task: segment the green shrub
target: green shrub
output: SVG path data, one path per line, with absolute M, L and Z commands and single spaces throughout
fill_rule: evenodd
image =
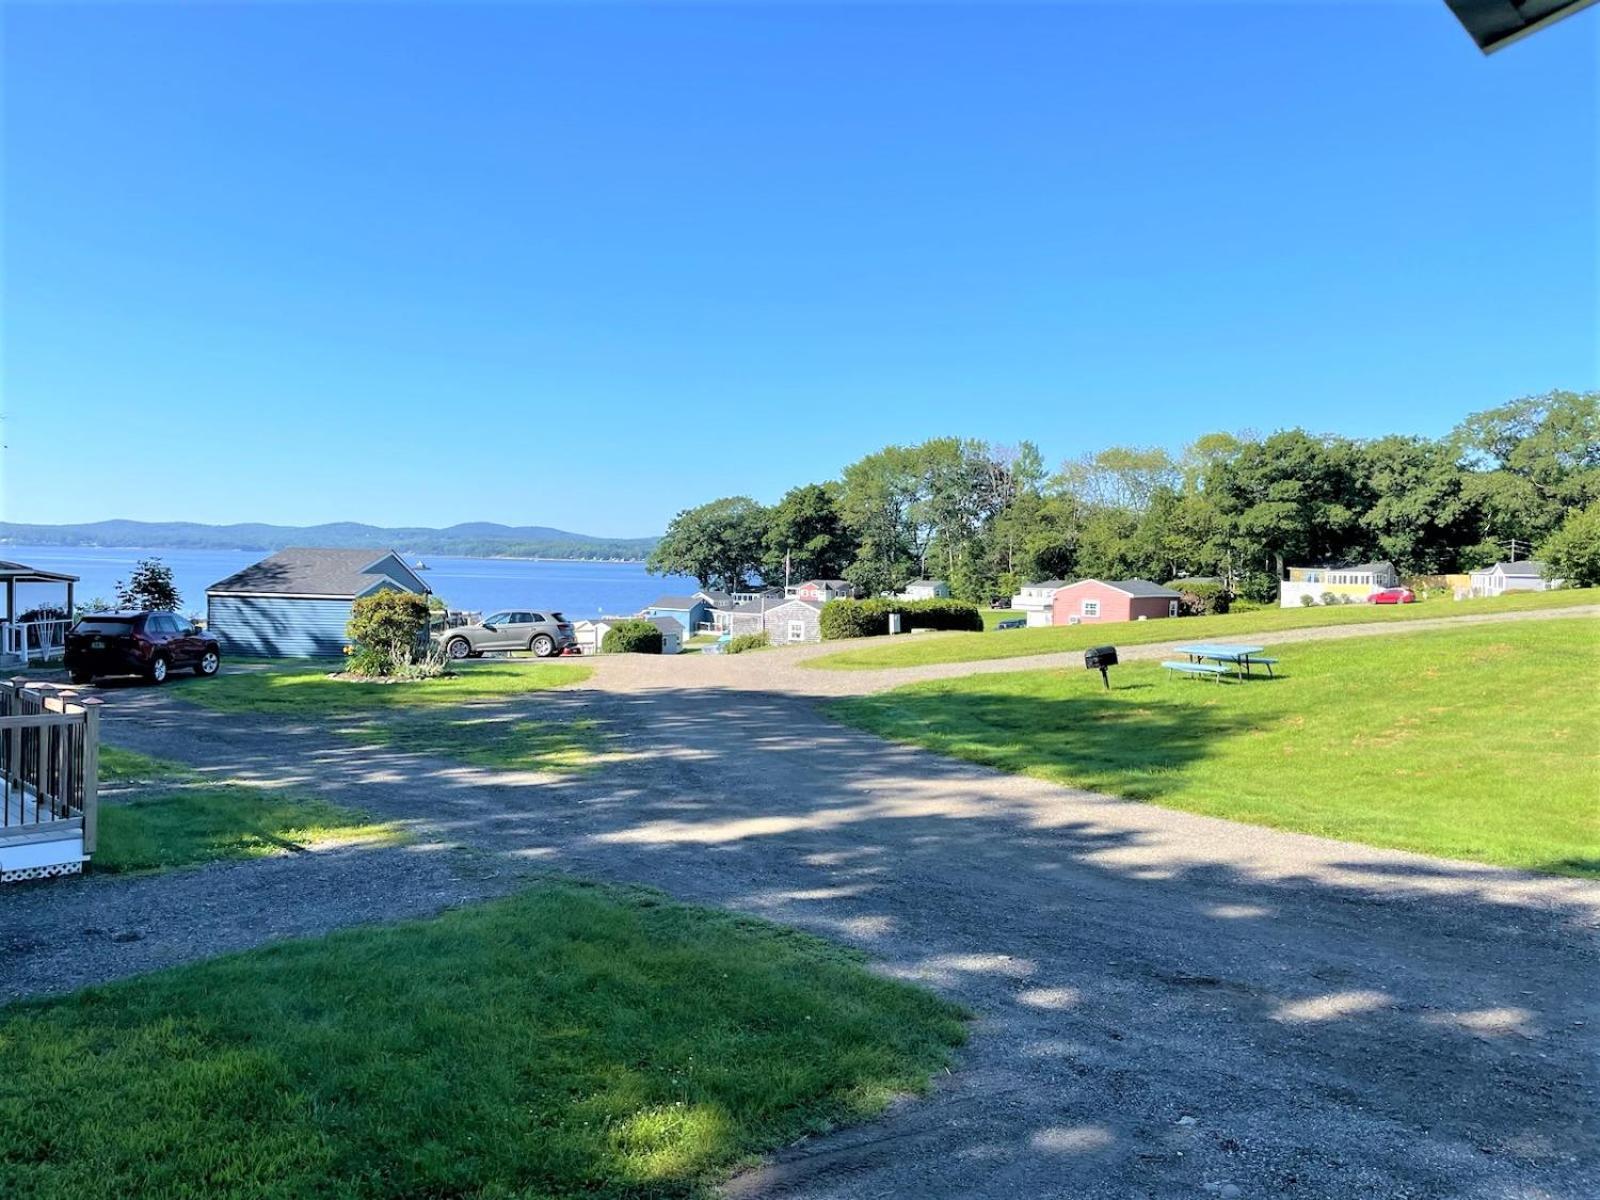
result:
M 736 654 L 768 648 L 770 644 L 770 639 L 767 632 L 741 634 L 731 638 L 726 647 L 725 653 Z
M 656 626 L 645 620 L 624 620 L 610 627 L 602 638 L 601 649 L 603 653 L 628 653 L 659 654 L 663 653 L 663 640 L 661 632 Z
M 350 671 L 363 675 L 388 676 L 422 656 L 429 623 L 429 610 L 426 596 L 390 589 L 355 599 L 346 631 L 356 646 L 351 655 Z
M 1315 598 L 1310 593 L 1302 593 L 1300 597 L 1300 604 L 1304 607 L 1310 607 L 1316 604 Z
M 1320 600 L 1323 605 L 1334 605 L 1339 603 L 1338 598 L 1333 592 L 1326 591 L 1321 593 Z
M 945 599 L 911 600 L 874 598 L 865 600 L 833 600 L 824 605 L 820 619 L 821 636 L 825 640 L 838 640 L 888 634 L 890 612 L 900 612 L 902 633 L 918 629 L 978 632 L 984 630 L 982 612 L 975 603 Z
M 1564 580 L 1568 587 L 1586 587 L 1600 585 L 1600 500 L 1583 509 L 1571 512 L 1557 531 L 1541 546 L 1541 553 L 1551 577 Z
M 1167 585 L 1180 593 L 1181 612 L 1185 615 L 1213 615 L 1229 612 L 1233 595 L 1224 584 L 1210 580 L 1180 580 L 1173 581 Z

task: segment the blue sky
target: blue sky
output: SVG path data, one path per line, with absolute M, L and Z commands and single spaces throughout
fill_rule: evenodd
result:
M 427 523 L 490 519 L 617 535 L 657 532 L 678 508 L 729 493 L 769 500 L 886 443 L 949 434 L 1038 442 L 1052 462 L 1115 443 L 1178 445 L 1209 429 L 1444 432 L 1466 412 L 1547 388 L 1597 385 L 1597 11 L 1586 12 L 1486 60 L 1436 0 L 1389 4 L 553 5 L 5 6 L 3 517 L 44 522 L 110 518 Z

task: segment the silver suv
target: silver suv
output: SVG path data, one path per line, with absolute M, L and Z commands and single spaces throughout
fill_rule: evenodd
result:
M 477 657 L 488 651 L 527 651 L 539 658 L 546 658 L 576 646 L 573 627 L 560 612 L 520 611 L 496 612 L 479 623 L 446 630 L 438 635 L 450 659 Z

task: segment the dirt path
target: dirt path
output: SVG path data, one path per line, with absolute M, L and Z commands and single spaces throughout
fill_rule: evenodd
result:
M 301 931 L 293 911 L 313 907 L 321 925 L 372 920 L 387 870 L 455 875 L 463 892 L 500 889 L 531 867 L 655 885 L 683 898 L 760 914 L 862 946 L 882 970 L 931 985 L 969 1005 L 977 1019 L 961 1070 L 925 1100 L 870 1126 L 805 1144 L 729 1188 L 737 1197 L 1406 1197 L 1587 1199 L 1600 1193 L 1600 1085 L 1594 1031 L 1600 1028 L 1600 886 L 1337 843 L 1133 804 L 939 758 L 830 723 L 780 675 L 859 683 L 861 675 L 796 670 L 778 654 L 681 665 L 707 674 L 666 683 L 606 662 L 592 687 L 528 697 L 522 707 L 544 718 L 593 717 L 631 753 L 601 774 L 568 778 L 499 775 L 333 740 L 322 730 L 200 712 L 182 703 L 186 684 L 113 696 L 106 727 L 116 743 L 276 785 L 288 783 L 415 825 L 417 845 L 393 856 L 347 906 L 337 887 L 236 895 L 255 908 L 233 945 Z M 4 901 L 17 946 L 0 946 L 0 979 L 49 976 L 50 946 L 87 920 L 77 902 L 59 919 L 68 889 L 37 889 Z M 174 902 L 133 919 L 140 961 L 95 960 L 106 978 L 207 953 L 203 935 L 217 915 Z M 113 912 L 137 881 L 89 880 Z

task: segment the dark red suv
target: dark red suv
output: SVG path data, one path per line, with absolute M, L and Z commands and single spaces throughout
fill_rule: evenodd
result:
M 85 683 L 95 676 L 139 674 L 156 683 L 163 683 L 172 669 L 190 668 L 200 677 L 214 676 L 220 668 L 221 658 L 218 640 L 178 614 L 166 612 L 93 613 L 80 619 L 65 636 L 64 661 L 73 683 Z

